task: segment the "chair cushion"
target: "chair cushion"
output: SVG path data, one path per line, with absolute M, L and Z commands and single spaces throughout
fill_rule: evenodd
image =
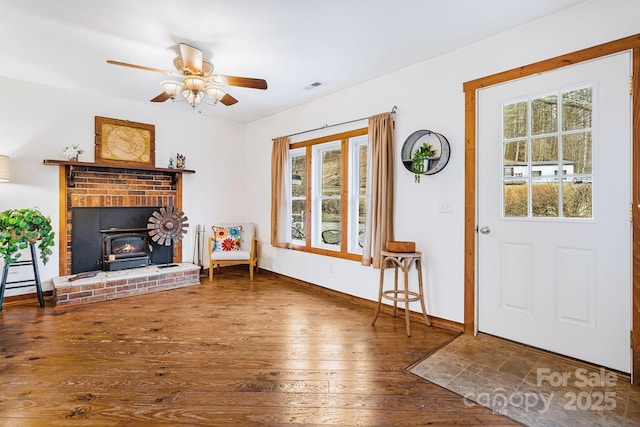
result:
M 212 227 L 214 232 L 215 240 L 213 251 L 216 252 L 235 252 L 240 250 L 241 237 L 242 233 L 242 226 L 239 225 L 230 227 L 214 226 Z
M 237 251 L 224 251 L 212 252 L 211 257 L 211 261 L 222 260 L 250 260 L 250 251 L 239 250 Z

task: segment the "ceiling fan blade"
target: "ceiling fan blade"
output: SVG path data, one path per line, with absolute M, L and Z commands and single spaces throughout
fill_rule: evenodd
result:
M 154 102 L 163 102 L 169 99 L 171 97 L 165 92 L 163 92 L 161 93 L 149 101 Z
M 117 61 L 111 60 L 107 60 L 106 62 L 113 65 L 116 65 L 128 67 L 142 70 L 156 72 L 169 75 L 174 75 L 176 74 L 169 71 L 150 67 L 149 67 L 132 64 Z
M 220 99 L 220 101 L 221 103 L 227 106 L 233 105 L 234 104 L 238 102 L 239 101 L 232 96 L 227 93 Z
M 203 55 L 201 50 L 187 44 L 181 43 L 180 48 L 181 55 L 183 59 L 183 63 L 184 69 L 190 73 L 195 74 L 202 74 Z
M 267 89 L 267 82 L 263 79 L 233 76 L 217 75 L 220 83 L 233 86 L 243 87 L 263 90 Z

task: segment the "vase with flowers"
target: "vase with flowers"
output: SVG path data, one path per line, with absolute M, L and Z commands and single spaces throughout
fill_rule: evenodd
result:
M 63 152 L 63 156 L 69 161 L 78 161 L 78 156 L 84 152 L 84 150 L 80 148 L 78 144 L 73 144 L 75 145 L 67 146 Z

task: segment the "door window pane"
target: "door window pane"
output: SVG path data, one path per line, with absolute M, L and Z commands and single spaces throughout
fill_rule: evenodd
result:
M 562 130 L 565 131 L 585 129 L 592 127 L 592 87 L 586 87 L 580 89 L 566 92 L 562 94 L 563 113 L 562 122 L 563 123 Z
M 508 139 L 524 137 L 528 134 L 528 103 L 525 101 L 506 105 L 503 108 L 503 133 L 504 139 Z
M 585 132 L 566 135 L 563 139 L 563 160 L 570 162 L 573 166 L 573 173 L 578 174 L 592 174 L 592 132 Z
M 504 217 L 528 217 L 528 184 L 521 182 L 506 181 L 503 185 L 504 209 Z
M 558 138 L 555 136 L 551 137 L 547 137 L 539 138 L 532 139 L 532 163 L 541 162 L 556 161 L 557 164 L 558 156 Z
M 530 175 L 527 161 L 528 157 L 528 146 L 526 140 L 522 140 L 518 141 L 512 141 L 503 143 L 504 151 L 503 149 L 504 154 L 503 177 L 521 177 Z
M 591 218 L 593 215 L 592 192 L 592 188 L 591 182 L 576 180 L 574 182 L 564 183 L 563 186 L 563 213 L 565 217 L 576 218 Z
M 532 125 L 532 135 L 547 134 L 557 132 L 558 126 L 558 95 L 550 95 L 548 96 L 532 100 L 532 104 L 531 108 L 532 112 L 532 117 L 531 121 Z
M 504 162 L 526 162 L 528 158 L 527 140 L 522 140 L 520 141 L 512 141 L 504 143 Z
M 544 179 L 539 180 L 533 180 L 531 187 L 532 189 L 532 215 L 535 217 L 545 217 L 554 218 L 559 216 L 559 211 L 558 207 L 559 201 L 559 187 L 557 181 L 550 182 Z

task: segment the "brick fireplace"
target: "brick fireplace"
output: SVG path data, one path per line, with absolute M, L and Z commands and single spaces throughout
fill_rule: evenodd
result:
M 59 276 L 70 276 L 73 271 L 73 248 L 72 241 L 74 222 L 74 212 L 82 211 L 77 208 L 109 208 L 120 207 L 124 208 L 145 207 L 149 208 L 172 205 L 180 211 L 182 206 L 182 174 L 187 173 L 196 173 L 192 170 L 145 167 L 52 160 L 45 160 L 43 164 L 59 166 L 60 198 L 59 249 Z M 196 278 L 199 283 L 198 267 L 188 265 L 185 273 L 185 266 L 181 265 L 177 272 L 170 269 L 152 274 L 153 278 L 143 275 L 146 279 L 134 278 L 133 282 L 145 282 L 144 288 L 149 288 L 149 282 L 157 281 L 158 289 L 165 289 L 175 281 L 180 287 Z M 181 241 L 175 244 L 175 254 L 171 262 L 181 263 Z M 131 285 L 118 283 L 119 291 L 123 291 L 122 287 Z M 174 278 L 186 276 L 186 281 Z M 82 279 L 77 282 L 84 282 L 89 279 Z M 67 286 L 71 290 L 75 287 Z
M 152 207 L 173 205 L 181 211 L 182 205 L 182 174 L 196 172 L 192 170 L 110 165 L 82 162 L 72 162 L 52 160 L 44 160 L 45 165 L 59 165 L 60 199 L 59 250 L 60 256 L 59 271 L 60 275 L 72 275 L 72 252 L 73 214 L 74 208 L 123 207 Z M 174 262 L 181 262 L 181 242 L 176 243 Z

